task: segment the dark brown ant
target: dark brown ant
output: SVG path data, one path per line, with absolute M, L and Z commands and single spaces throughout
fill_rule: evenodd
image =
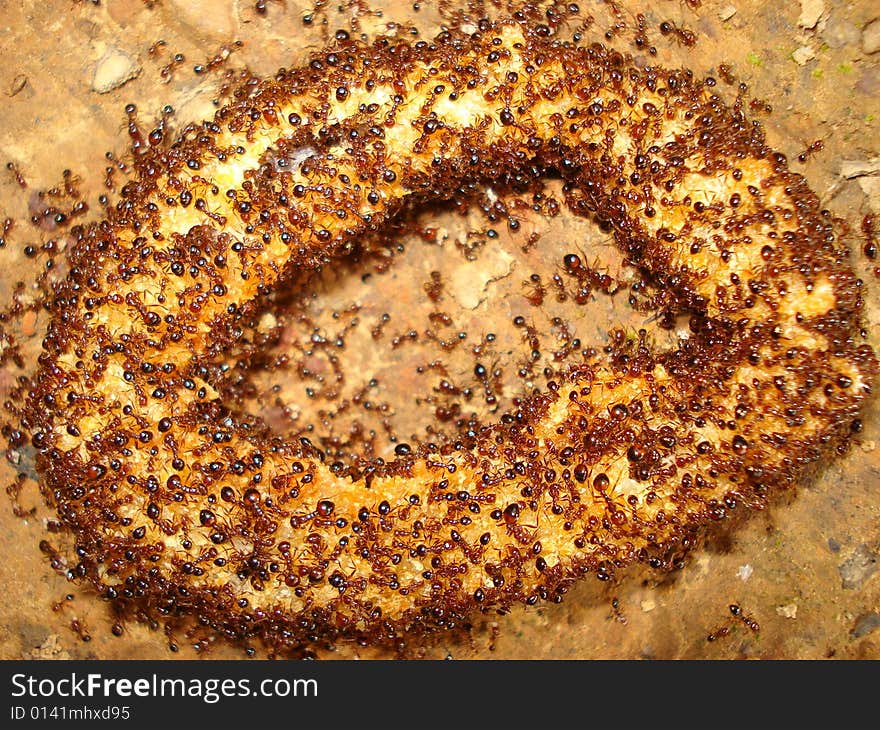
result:
M 742 609 L 739 605 L 734 603 L 728 606 L 731 616 L 725 624 L 714 630 L 706 637 L 709 642 L 728 636 L 734 623 L 738 620 L 751 631 L 756 634 L 760 629 L 760 624 L 753 618 L 743 613 Z

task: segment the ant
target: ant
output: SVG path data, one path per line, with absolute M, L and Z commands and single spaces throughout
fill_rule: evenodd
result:
M 663 21 L 659 27 L 661 34 L 665 36 L 673 35 L 679 44 L 688 47 L 692 47 L 696 45 L 697 39 L 696 34 L 692 31 L 682 27 L 677 26 L 676 22 L 670 21 Z
M 863 250 L 866 257 L 873 260 L 877 257 L 878 249 L 877 247 L 875 226 L 876 220 L 874 215 L 865 215 L 860 226 L 865 237 L 865 242 Z
M 167 42 L 162 39 L 158 40 L 149 47 L 147 52 L 149 56 L 154 56 L 158 55 L 161 49 L 167 46 Z
M 728 85 L 733 85 L 737 80 L 730 65 L 722 62 L 718 67 L 718 74 L 722 80 Z
M 749 102 L 749 107 L 752 113 L 756 114 L 760 113 L 765 114 L 772 114 L 773 108 L 771 104 L 765 100 L 761 99 L 751 99 Z
M 804 163 L 811 157 L 824 149 L 824 143 L 821 139 L 817 139 L 809 144 L 797 157 L 799 162 Z

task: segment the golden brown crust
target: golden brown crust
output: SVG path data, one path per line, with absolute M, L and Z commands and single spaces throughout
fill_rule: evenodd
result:
M 481 607 L 559 598 L 573 579 L 642 560 L 659 567 L 703 526 L 738 508 L 764 505 L 769 490 L 787 487 L 828 449 L 845 443 L 876 369 L 874 354 L 858 341 L 859 290 L 830 222 L 803 179 L 764 143 L 761 131 L 689 72 L 642 68 L 600 45 L 574 49 L 505 21 L 466 37 L 445 33 L 429 44 L 384 40 L 366 48 L 346 40 L 314 57 L 307 67 L 243 87 L 232 104 L 175 145 L 150 148 L 137 162 L 138 173 L 107 220 L 80 231 L 22 420 L 37 447 L 44 494 L 77 537 L 78 572 L 105 595 L 156 615 L 192 613 L 228 636 L 260 635 L 289 645 L 337 635 L 379 642 L 416 627 L 451 626 Z M 607 225 L 626 254 L 691 313 L 691 334 L 675 351 L 653 352 L 642 342 L 606 361 L 585 362 L 472 440 L 442 448 L 425 443 L 394 461 L 341 470 L 329 467 L 311 445 L 286 443 L 248 417 L 228 412 L 209 383 L 205 363 L 231 325 L 290 270 L 327 262 L 404 208 L 535 163 L 563 174 L 570 209 Z

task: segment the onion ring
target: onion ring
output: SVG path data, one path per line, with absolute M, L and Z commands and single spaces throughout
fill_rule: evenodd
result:
M 77 573 L 107 598 L 139 607 L 148 615 L 191 614 L 229 637 L 261 636 L 294 645 L 337 636 L 381 643 L 413 630 L 456 625 L 476 610 L 561 598 L 571 582 L 589 572 L 603 578 L 636 561 L 661 568 L 705 526 L 742 507 L 761 508 L 771 492 L 791 485 L 824 454 L 845 445 L 878 366 L 872 350 L 859 342 L 860 289 L 829 218 L 808 186 L 764 140 L 761 131 L 690 72 L 641 67 L 601 45 L 575 48 L 510 21 L 484 24 L 471 36 L 444 33 L 431 42 L 379 41 L 369 47 L 342 39 L 301 68 L 243 88 L 232 103 L 174 145 L 149 150 L 107 220 L 80 230 L 21 419 L 35 446 L 43 495 L 77 538 Z M 313 268 L 349 251 L 354 241 L 408 207 L 452 196 L 463 183 L 491 179 L 535 163 L 561 172 L 570 209 L 607 225 L 625 254 L 691 312 L 691 335 L 672 351 L 655 352 L 642 345 L 607 361 L 585 361 L 472 440 L 441 447 L 423 443 L 394 461 L 334 470 L 309 443 L 288 443 L 249 417 L 229 412 L 208 380 L 206 364 L 241 318 L 294 269 Z

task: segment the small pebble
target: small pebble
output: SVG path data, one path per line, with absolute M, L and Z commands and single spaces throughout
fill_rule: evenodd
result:
M 140 68 L 135 59 L 119 49 L 111 48 L 105 54 L 98 63 L 95 69 L 92 85 L 94 91 L 101 94 L 108 93 L 120 87 L 140 73 Z
M 808 46 L 801 46 L 792 53 L 792 58 L 798 65 L 802 66 L 817 56 L 814 50 Z
M 801 13 L 797 23 L 801 27 L 808 29 L 815 28 L 819 22 L 821 17 L 825 11 L 825 5 L 824 0 L 801 0 Z
M 851 636 L 856 639 L 865 636 L 880 627 L 880 614 L 873 612 L 861 616 L 857 619 L 851 631 Z
M 834 49 L 842 48 L 846 46 L 858 46 L 861 38 L 861 28 L 842 14 L 831 14 L 828 18 L 827 23 L 822 32 L 822 39 L 825 44 Z
M 843 589 L 854 590 L 859 588 L 876 572 L 878 556 L 865 544 L 861 544 L 853 551 L 852 555 L 837 567 L 842 580 Z
M 23 74 L 17 74 L 14 79 L 8 90 L 7 95 L 11 97 L 16 95 L 24 89 L 28 82 L 28 77 Z
M 737 8 L 732 5 L 728 5 L 721 8 L 718 13 L 718 16 L 721 21 L 726 21 L 733 17 L 737 13 Z
M 843 160 L 840 164 L 840 175 L 847 179 L 861 178 L 862 177 L 876 175 L 880 172 L 880 157 L 876 157 L 871 159 L 851 160 Z
M 880 18 L 876 18 L 866 25 L 862 32 L 862 49 L 865 54 L 873 54 L 880 51 Z

